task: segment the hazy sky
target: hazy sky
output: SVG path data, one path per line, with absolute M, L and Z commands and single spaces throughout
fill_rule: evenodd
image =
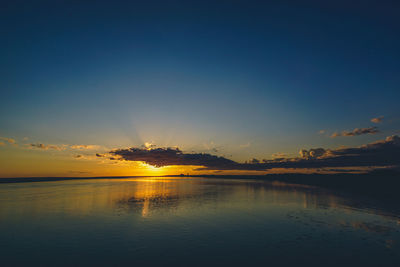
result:
M 301 149 L 319 148 L 356 147 L 400 133 L 400 3 L 395 1 L 58 1 L 1 1 L 0 6 L 0 86 L 1 90 L 0 109 L 0 176 L 115 174 L 137 174 L 136 165 L 122 171 L 116 167 L 103 166 L 89 156 L 119 148 L 138 147 L 148 142 L 161 147 L 178 147 L 186 153 L 209 153 L 241 162 L 254 158 L 271 159 L 275 154 L 296 157 Z M 76 145 L 96 145 L 91 147 L 72 147 Z M 82 155 L 90 159 L 81 161 Z

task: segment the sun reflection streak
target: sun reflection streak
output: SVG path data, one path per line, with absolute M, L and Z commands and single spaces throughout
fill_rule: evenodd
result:
M 179 199 L 179 187 L 175 186 L 170 186 L 170 180 L 165 180 L 161 178 L 150 178 L 152 179 L 141 180 L 142 182 L 138 184 L 133 193 L 133 197 L 132 197 L 127 201 L 138 204 L 141 208 L 141 213 L 142 217 L 149 217 L 151 212 L 152 205 L 158 205 L 162 202 L 164 206 L 169 202 L 174 202 L 174 200 Z

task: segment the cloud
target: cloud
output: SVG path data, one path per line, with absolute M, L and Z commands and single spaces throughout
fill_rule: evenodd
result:
M 5 143 L 1 141 L 0 142 L 0 146 L 5 146 Z
M 379 117 L 373 118 L 372 117 L 371 122 L 376 123 L 381 123 L 383 121 L 384 117 L 385 116 L 381 116 Z
M 40 143 L 34 143 L 30 144 L 30 147 L 35 148 L 46 150 L 52 149 L 55 150 L 63 150 L 67 147 L 64 145 L 47 145 Z
M 321 148 L 300 151 L 301 158 L 295 158 L 283 160 L 278 162 L 270 161 L 265 163 L 265 168 L 313 168 L 336 167 L 383 167 L 400 166 L 400 136 L 394 135 L 382 140 L 355 148 L 343 148 L 328 150 Z
M 206 151 L 211 151 L 215 153 L 218 153 L 220 151 L 221 147 L 218 147 L 214 145 L 216 144 L 212 141 L 209 143 L 203 143 L 203 147 L 204 147 Z
M 95 155 L 91 154 L 90 155 L 80 154 L 75 154 L 77 155 L 73 155 L 72 157 L 77 160 L 94 160 L 98 159 Z
M 71 150 L 72 149 L 83 150 L 91 150 L 98 149 L 101 147 L 97 145 L 70 145 Z
M 46 150 L 60 150 L 58 151 L 70 149 L 73 150 L 91 150 L 102 149 L 102 147 L 98 145 L 77 145 L 61 144 L 55 145 L 39 143 L 32 143 L 27 145 L 30 148 L 34 148 Z
M 300 150 L 299 155 L 300 153 L 301 158 L 311 159 L 312 158 L 318 158 L 324 155 L 326 151 L 322 148 L 317 148 L 308 150 L 304 149 Z
M 272 154 L 272 158 L 277 159 L 283 159 L 288 157 L 285 153 L 279 152 L 277 153 Z M 269 160 L 265 160 L 265 159 L 262 161 L 267 161 Z
M 312 169 L 323 168 L 365 167 L 387 167 L 400 166 L 400 137 L 395 135 L 379 141 L 358 147 L 333 149 L 334 150 L 320 148 L 304 149 L 300 150 L 300 157 L 279 159 L 265 160 L 261 161 L 252 159 L 249 163 L 239 163 L 226 158 L 204 153 L 185 153 L 177 148 L 160 148 L 148 149 L 135 147 L 110 151 L 113 160 L 140 161 L 158 167 L 174 165 L 186 165 L 199 166 L 198 170 L 246 170 L 263 171 L 276 168 L 291 169 L 303 169 L 308 168 Z
M 11 138 L 1 137 L 0 136 L 0 140 L 2 140 L 6 141 L 11 144 L 15 144 L 17 142 L 15 140 Z
M 377 127 L 370 127 L 368 128 L 355 128 L 354 130 L 350 131 L 343 131 L 340 133 L 338 133 L 336 132 L 331 135 L 331 139 L 332 138 L 343 136 L 349 137 L 350 136 L 357 136 L 367 134 L 375 134 L 380 132 Z
M 326 130 L 321 130 L 317 133 L 321 135 L 322 135 L 326 133 Z
M 111 151 L 110 153 L 118 157 L 122 160 L 133 161 L 140 161 L 158 167 L 173 165 L 183 165 L 206 166 L 212 168 L 217 168 L 222 167 L 229 168 L 228 166 L 232 165 L 237 163 L 231 160 L 225 158 L 204 153 L 198 153 L 188 154 L 184 153 L 177 148 L 157 148 L 149 149 L 137 148 L 133 147 L 126 149 L 119 149 Z
M 157 146 L 152 142 L 145 142 L 143 146 L 144 148 L 149 149 L 154 148 Z
M 250 163 L 253 164 L 259 164 L 260 162 L 258 159 L 254 158 L 251 160 L 250 159 Z

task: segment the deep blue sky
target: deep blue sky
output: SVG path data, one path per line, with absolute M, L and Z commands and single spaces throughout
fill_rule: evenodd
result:
M 117 147 L 153 142 L 161 146 L 178 146 L 187 151 L 201 151 L 216 146 L 220 153 L 241 161 L 251 157 L 269 157 L 276 152 L 295 153 L 303 147 L 335 147 L 341 145 L 360 145 L 400 131 L 400 15 L 400 2 L 396 1 L 129 1 L 7 1 L 2 1 L 0 5 L 1 38 L 0 47 L 1 94 L 0 135 L 21 139 L 26 136 L 33 142 L 95 144 Z M 325 136 L 337 131 L 374 126 L 369 119 L 384 115 L 384 123 L 378 125 L 382 133 L 377 135 L 331 138 Z M 319 130 L 326 130 L 326 135 L 318 135 Z

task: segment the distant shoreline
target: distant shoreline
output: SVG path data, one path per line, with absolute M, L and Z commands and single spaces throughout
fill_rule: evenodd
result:
M 267 175 L 159 175 L 157 176 L 105 176 L 83 177 L 20 177 L 0 178 L 0 183 L 15 183 L 38 182 L 58 181 L 71 180 L 82 180 L 105 179 L 120 179 L 141 178 L 147 178 L 164 177 L 166 178 L 171 177 L 186 178 L 184 177 L 210 178 L 214 178 L 237 179 L 265 179 Z
M 5 183 L 16 183 L 37 182 L 48 182 L 54 181 L 75 180 L 85 180 L 106 179 L 123 179 L 136 178 L 157 177 L 163 177 L 161 176 L 101 176 L 97 177 L 22 177 L 4 178 L 0 178 L 0 184 Z

